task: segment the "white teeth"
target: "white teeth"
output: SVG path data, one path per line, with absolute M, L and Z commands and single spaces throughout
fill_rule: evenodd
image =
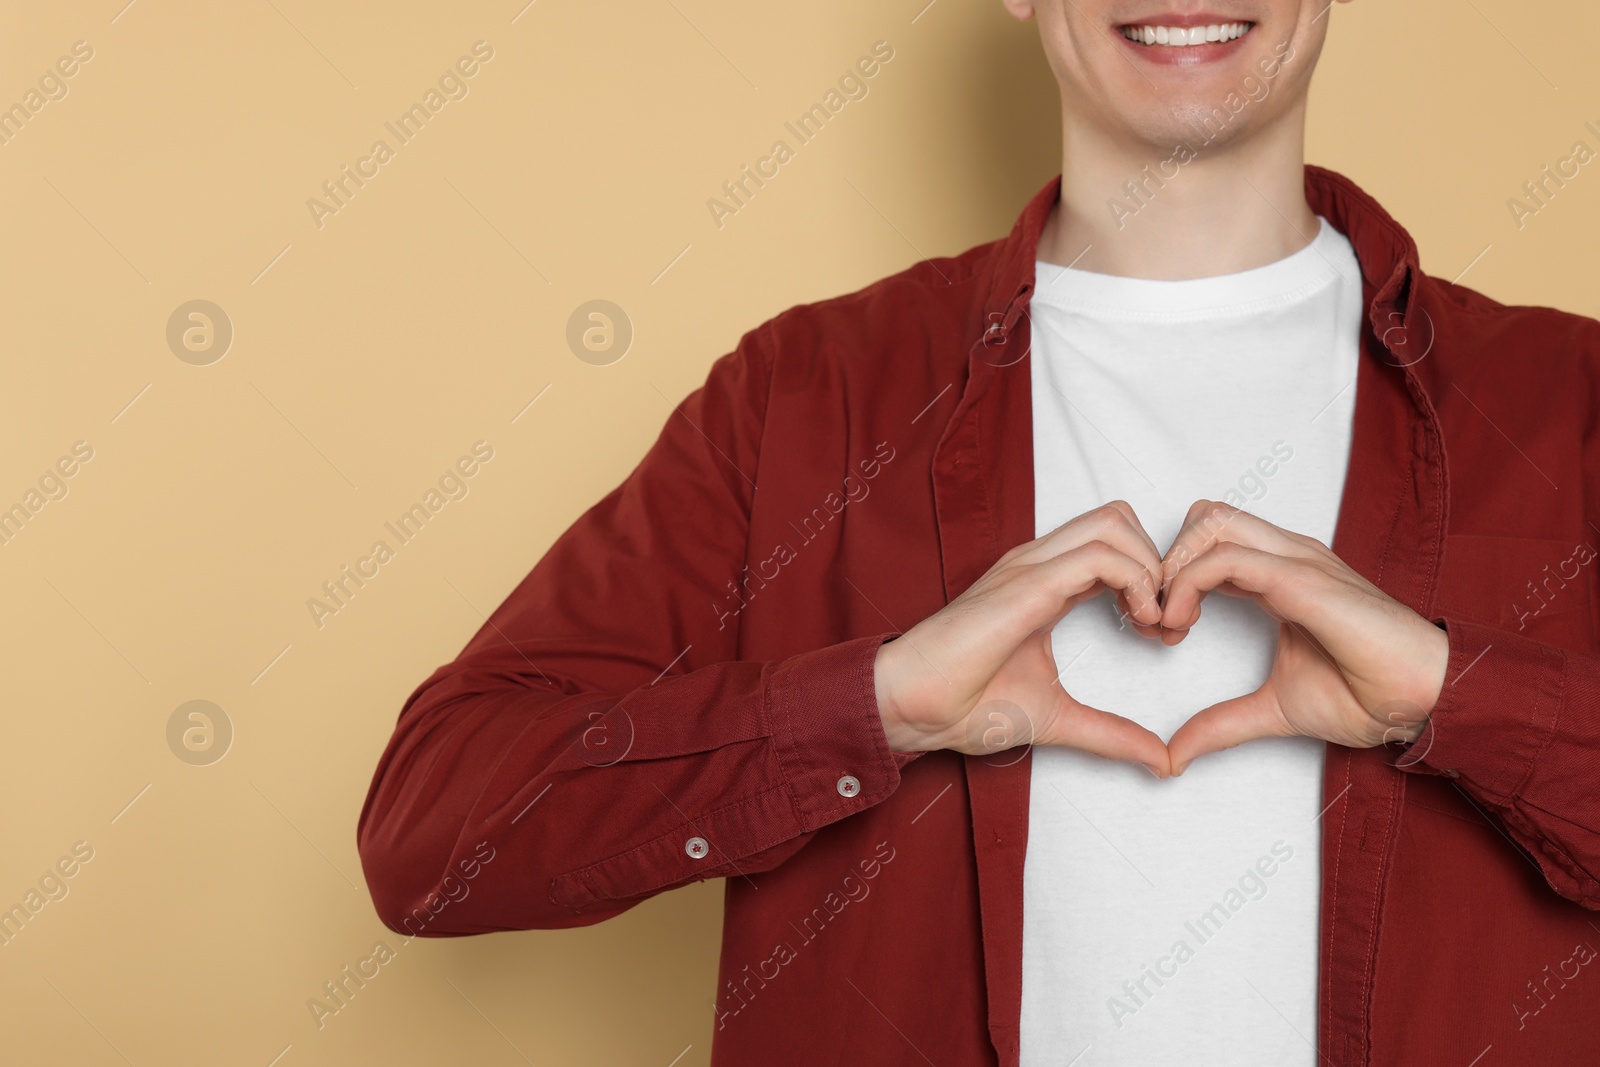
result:
M 1130 40 L 1148 45 L 1158 45 L 1180 47 L 1216 42 L 1227 42 L 1242 36 L 1254 27 L 1252 23 L 1237 22 L 1207 25 L 1203 27 L 1125 26 L 1120 32 Z

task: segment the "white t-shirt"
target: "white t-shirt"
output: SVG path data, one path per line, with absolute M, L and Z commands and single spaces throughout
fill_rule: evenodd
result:
M 1021 1067 L 1202 1063 L 1315 1067 L 1323 741 L 1275 737 L 1200 757 L 1179 778 L 1161 781 L 1141 767 L 1052 746 L 1034 749 L 1025 875 Z M 1314 241 L 1282 260 L 1237 274 L 1173 282 L 1110 276 L 1039 262 L 1031 309 L 1036 535 L 1118 497 L 1127 501 L 1164 554 L 1195 499 L 1222 499 L 1278 525 L 1331 543 L 1348 464 L 1362 308 L 1361 270 L 1347 239 L 1322 218 Z M 1070 611 L 1051 636 L 1065 690 L 1091 706 L 1124 715 L 1168 739 L 1194 711 L 1257 688 L 1268 676 L 1279 624 L 1250 601 L 1213 592 L 1186 640 L 1170 648 L 1121 624 L 1111 593 Z

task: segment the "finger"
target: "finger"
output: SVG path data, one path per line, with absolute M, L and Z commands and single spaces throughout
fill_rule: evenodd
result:
M 1265 685 L 1254 692 L 1214 704 L 1198 712 L 1181 726 L 1167 743 L 1172 775 L 1180 775 L 1196 757 L 1230 748 L 1254 739 L 1292 734 L 1277 707 L 1276 700 Z
M 1253 599 L 1277 618 L 1300 622 L 1296 609 L 1303 597 L 1291 591 L 1305 586 L 1312 575 L 1319 574 L 1308 560 L 1285 557 L 1223 541 L 1176 572 L 1168 581 L 1165 589 L 1161 623 L 1164 629 L 1188 630 L 1199 620 L 1201 600 L 1212 590 Z
M 1150 567 L 1153 575 L 1159 577 L 1160 555 L 1148 533 L 1125 502 L 1118 499 L 1072 519 L 1029 544 L 1027 550 L 1019 555 L 1018 562 L 1024 564 L 1035 563 L 1096 540 L 1103 541 Z
M 1282 528 L 1255 515 L 1226 503 L 1212 500 L 1198 500 L 1190 508 L 1180 531 L 1162 560 L 1162 576 L 1169 581 L 1174 574 L 1218 544 L 1228 542 L 1290 558 L 1313 558 L 1331 554 L 1331 549 L 1315 539 Z
M 1142 540 L 1159 561 L 1160 553 L 1153 539 L 1148 532 L 1129 503 L 1120 499 L 1109 501 L 1107 506 L 1115 509 L 1122 514 L 1126 522 Z
M 1020 565 L 1029 565 L 1061 554 L 1095 540 L 1104 541 L 1147 567 L 1155 585 L 1159 586 L 1161 558 L 1153 540 L 1125 501 L 1116 500 L 1080 515 L 1015 551 L 1012 562 Z
M 1108 589 L 1133 591 L 1136 621 L 1155 626 L 1161 615 L 1154 596 L 1154 580 L 1146 567 L 1103 542 L 1096 541 L 1030 566 L 1011 566 L 992 571 L 943 609 L 919 623 L 907 637 L 926 635 L 940 662 L 988 663 L 996 670 L 1031 634 L 1052 629 L 1073 606 Z
M 1148 638 L 1161 638 L 1164 632 L 1159 623 L 1140 623 L 1132 615 L 1123 604 L 1119 609 L 1121 616 L 1132 628 L 1136 633 Z
M 1037 542 L 1050 554 L 1054 554 L 1115 528 L 1128 528 L 1159 561 L 1160 555 L 1155 543 L 1131 506 L 1125 500 L 1116 499 L 1073 518 L 1040 538 Z
M 1060 612 L 1048 621 L 1051 625 L 1078 603 L 1097 595 L 1103 589 L 1113 589 L 1126 607 L 1126 617 L 1137 625 L 1152 627 L 1159 625 L 1162 611 L 1156 597 L 1156 579 L 1144 563 L 1101 541 L 1093 541 L 1033 565 L 1028 573 L 1058 591 Z
M 1125 717 L 1083 704 L 1059 688 L 1051 719 L 1042 727 L 1034 743 L 1072 748 L 1106 758 L 1142 764 L 1158 778 L 1168 778 L 1171 772 L 1167 745 L 1153 732 Z

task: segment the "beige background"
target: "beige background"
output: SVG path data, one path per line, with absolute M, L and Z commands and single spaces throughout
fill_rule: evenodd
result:
M 94 54 L 0 152 L 6 383 L 0 394 L 0 508 L 19 501 L 77 440 L 95 454 L 0 552 L 7 697 L 0 765 L 0 909 L 16 905 L 79 840 L 95 854 L 0 952 L 0 1038 L 6 1062 L 95 1064 L 602 1063 L 661 1067 L 707 1063 L 722 885 L 713 882 L 658 898 L 598 928 L 403 943 L 376 921 L 361 880 L 353 829 L 372 769 L 407 693 L 459 648 L 561 529 L 630 471 L 670 411 L 745 330 L 790 305 L 848 291 L 913 262 L 1000 236 L 1060 160 L 1054 87 L 1033 33 L 990 0 L 755 5 L 724 0 L 413 4 L 405 11 L 289 0 L 107 3 L 11 6 L 0 40 L 0 107 L 19 100 L 80 39 Z M 1313 96 L 1310 159 L 1350 174 L 1418 237 L 1425 267 L 1501 298 L 1595 314 L 1600 165 L 1587 169 L 1519 231 L 1505 202 L 1600 120 L 1599 17 L 1591 3 L 1487 0 L 1448 5 L 1364 0 L 1338 9 Z M 719 230 L 704 203 L 880 39 L 896 51 L 858 99 Z M 319 630 L 305 604 L 478 439 L 496 450 L 469 488 Z M 480 39 L 494 58 L 335 215 L 315 226 L 306 203 Z M 637 331 L 627 357 L 609 367 L 582 363 L 565 346 L 568 314 L 594 297 L 620 304 Z M 226 357 L 205 367 L 180 361 L 166 345 L 167 318 L 193 298 L 216 302 L 236 331 Z M 235 731 L 224 759 L 201 767 L 177 759 L 165 733 L 174 708 L 196 698 L 220 705 Z M 382 939 L 397 956 L 319 1030 L 306 1001 Z

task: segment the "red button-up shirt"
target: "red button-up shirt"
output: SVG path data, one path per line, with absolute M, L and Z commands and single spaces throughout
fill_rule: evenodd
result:
M 1018 1058 L 1023 892 L 1031 754 L 894 753 L 885 745 L 872 672 L 880 642 L 938 610 L 1034 530 L 1028 311 L 1039 232 L 1060 190 L 1055 178 L 1028 203 L 1009 237 L 918 265 L 849 295 L 792 308 L 746 334 L 678 408 L 634 473 L 570 527 L 452 663 L 438 669 L 406 702 L 359 819 L 359 849 L 378 915 L 396 931 L 435 936 L 593 924 L 674 886 L 725 877 L 726 903 L 713 1052 L 714 1064 L 1015 1064 Z M 1421 272 L 1414 241 L 1368 196 L 1337 173 L 1306 167 L 1308 203 L 1350 239 L 1364 272 L 1364 324 L 1349 468 L 1332 548 L 1360 574 L 1449 632 L 1449 676 L 1426 733 L 1410 749 L 1326 747 L 1317 1035 L 1325 1064 L 1600 1064 L 1600 924 L 1600 688 L 1595 628 L 1600 469 L 1600 323 L 1547 308 L 1507 307 Z M 1197 1060 L 1224 1062 L 1227 1050 L 1196 1049 Z

